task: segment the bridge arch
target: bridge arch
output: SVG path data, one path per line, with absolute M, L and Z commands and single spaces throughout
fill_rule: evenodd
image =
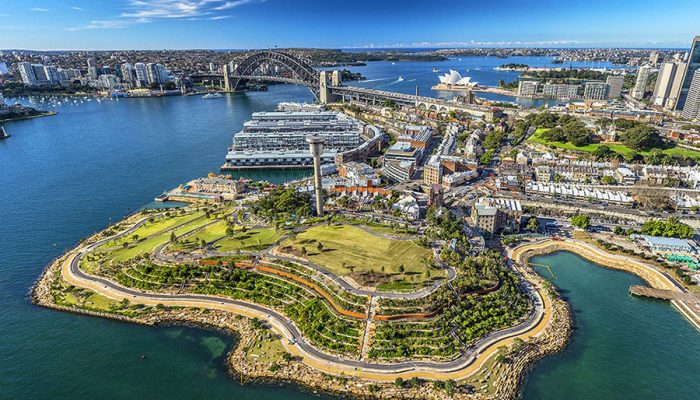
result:
M 232 72 L 232 76 L 235 80 L 234 88 L 237 88 L 241 80 L 252 79 L 256 79 L 301 84 L 309 87 L 313 94 L 318 99 L 320 88 L 320 81 L 319 72 L 314 69 L 307 61 L 293 55 L 281 51 L 266 50 L 255 52 L 247 55 L 246 57 L 239 61 L 236 67 Z M 264 63 L 281 65 L 289 69 L 292 73 L 293 77 L 272 76 L 257 74 L 256 70 Z

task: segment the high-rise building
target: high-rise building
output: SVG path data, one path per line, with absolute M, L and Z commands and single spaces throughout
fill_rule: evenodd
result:
M 694 73 L 691 82 L 686 98 L 684 106 L 682 113 L 682 117 L 686 119 L 692 120 L 696 120 L 700 119 L 700 69 L 697 69 Z
M 119 74 L 122 82 L 130 85 L 134 84 L 136 78 L 134 69 L 132 65 L 128 63 L 124 63 L 118 66 Z
M 136 77 L 136 86 L 139 87 L 148 86 L 148 71 L 146 65 L 143 63 L 134 63 L 134 69 Z
M 605 82 L 599 81 L 587 81 L 584 86 L 584 98 L 591 100 L 605 100 L 608 96 L 608 86 Z
M 0 106 L 5 105 L 5 100 L 3 95 L 0 91 Z
M 684 61 L 678 61 L 677 64 L 676 71 L 669 94 L 669 96 L 665 103 L 664 109 L 671 111 L 676 109 L 676 105 L 678 101 L 680 95 L 681 89 L 683 82 L 684 76 L 688 66 L 688 63 Z
M 99 70 L 97 67 L 93 66 L 88 68 L 88 76 L 90 80 L 97 80 L 99 76 Z
M 688 95 L 695 71 L 700 69 L 700 35 L 695 37 L 692 43 L 687 62 L 687 67 L 683 76 L 682 82 L 676 105 L 676 110 L 683 110 L 684 108 L 685 102 Z
M 659 70 L 655 88 L 651 100 L 653 105 L 663 107 L 670 94 L 670 92 L 677 68 L 677 64 L 673 62 L 667 62 L 662 64 Z
M 620 75 L 611 75 L 606 78 L 606 84 L 608 87 L 607 97 L 611 99 L 616 99 L 620 97 L 622 92 L 622 89 L 624 81 L 624 77 Z
M 23 83 L 27 85 L 37 85 L 37 79 L 33 69 L 30 63 L 26 62 L 19 62 L 17 65 Z
M 95 58 L 88 58 L 87 61 L 87 66 L 88 70 L 93 67 L 97 67 L 97 65 L 94 59 Z
M 40 64 L 32 64 L 31 68 L 35 71 L 34 72 L 36 78 L 37 84 L 47 84 L 49 81 L 48 77 L 45 72 L 44 65 Z
M 651 52 L 649 58 L 649 62 L 652 66 L 656 66 L 658 64 L 659 58 L 659 53 L 657 52 Z
M 635 85 L 631 93 L 632 97 L 640 100 L 643 98 L 646 91 L 646 87 L 651 73 L 651 67 L 648 65 L 644 65 L 639 68 L 636 80 Z
M 48 81 L 50 85 L 55 85 L 60 83 L 60 76 L 59 76 L 57 68 L 54 66 L 44 66 L 44 72 L 46 76 Z
M 165 83 L 167 80 L 167 73 L 163 65 L 154 63 L 148 63 L 147 66 L 148 79 L 148 83 L 152 85 L 155 84 L 157 85 Z

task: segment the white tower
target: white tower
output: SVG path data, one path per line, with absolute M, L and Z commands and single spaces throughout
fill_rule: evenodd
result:
M 314 168 L 314 180 L 317 216 L 323 216 L 323 200 L 321 174 L 321 156 L 323 153 L 323 145 L 326 139 L 322 136 L 316 135 L 311 135 L 306 137 L 306 141 L 309 143 L 310 153 L 313 158 Z

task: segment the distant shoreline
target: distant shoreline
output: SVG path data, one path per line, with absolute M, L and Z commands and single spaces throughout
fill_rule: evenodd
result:
M 15 117 L 7 119 L 1 119 L 0 117 L 0 123 L 10 122 L 24 120 L 44 117 L 57 115 L 59 113 L 55 111 L 44 111 L 46 112 L 41 112 L 37 114 L 25 116 Z

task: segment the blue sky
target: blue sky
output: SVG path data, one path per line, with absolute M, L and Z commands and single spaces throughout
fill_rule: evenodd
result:
M 273 46 L 342 48 L 351 47 L 534 47 L 688 47 L 693 36 L 700 34 L 700 0 L 649 1 L 609 0 L 559 1 L 543 0 L 462 1 L 406 0 L 137 0 L 0 0 L 0 48 L 43 49 L 114 49 L 261 48 Z

